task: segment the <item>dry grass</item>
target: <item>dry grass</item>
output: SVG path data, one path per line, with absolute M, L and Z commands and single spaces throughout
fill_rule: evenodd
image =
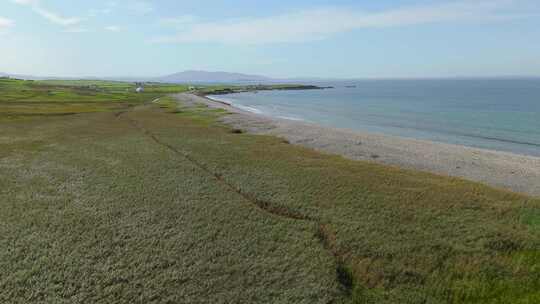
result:
M 239 133 L 217 123 L 215 118 L 227 114 L 200 107 L 177 107 L 166 98 L 160 105 L 137 107 L 120 115 L 104 112 L 59 117 L 51 116 L 1 123 L 0 170 L 0 270 L 0 302 L 17 303 L 209 303 L 339 303 L 537 303 L 540 299 L 540 204 L 537 200 L 462 180 L 343 159 L 288 144 L 277 138 Z

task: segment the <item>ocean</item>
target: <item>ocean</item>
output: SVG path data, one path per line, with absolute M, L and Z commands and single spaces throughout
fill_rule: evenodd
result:
M 305 121 L 327 126 L 406 137 L 535 156 L 540 156 L 540 79 L 436 79 L 431 80 L 367 80 L 318 84 L 324 86 L 333 86 L 333 89 L 296 91 L 265 91 L 215 96 L 209 97 L 228 102 L 235 106 L 252 112 L 275 117 Z

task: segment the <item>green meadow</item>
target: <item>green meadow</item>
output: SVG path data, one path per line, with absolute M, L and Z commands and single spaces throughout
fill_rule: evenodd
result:
M 135 84 L 120 82 L 76 80 L 26 81 L 4 78 L 0 78 L 0 120 L 17 119 L 32 116 L 69 115 L 70 114 L 119 110 L 128 108 L 164 94 L 178 92 L 187 90 L 187 86 L 154 84 L 150 84 L 145 87 L 145 92 L 141 94 L 135 93 Z
M 149 84 L 144 93 L 136 94 L 132 83 L 94 81 L 28 81 L 0 79 L 0 303 L 487 303 L 540 303 L 540 200 L 458 179 L 346 159 L 291 145 L 281 138 L 247 134 L 219 123 L 225 111 L 181 104 L 167 94 L 186 91 L 188 86 Z

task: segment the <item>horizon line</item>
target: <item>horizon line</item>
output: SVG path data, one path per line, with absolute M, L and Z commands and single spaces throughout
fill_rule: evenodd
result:
M 32 74 L 16 73 L 0 72 L 0 77 L 6 77 L 15 78 L 20 77 L 24 80 L 24 78 L 41 78 L 41 80 L 101 80 L 128 79 L 147 79 L 149 80 L 166 77 L 179 73 L 188 72 L 223 73 L 236 74 L 245 74 L 249 76 L 264 77 L 268 81 L 280 81 L 303 80 L 328 81 L 348 81 L 371 80 L 409 80 L 464 79 L 523 79 L 540 78 L 540 74 L 536 75 L 503 74 L 493 75 L 483 75 L 467 76 L 463 75 L 447 76 L 414 76 L 410 77 L 404 76 L 385 76 L 333 77 L 311 76 L 274 77 L 254 73 L 230 72 L 214 70 L 210 71 L 204 70 L 192 70 L 188 70 L 156 76 L 124 76 L 120 75 L 114 76 L 60 76 Z M 244 82 L 250 82 L 248 78 Z M 255 82 L 264 80 L 252 80 Z

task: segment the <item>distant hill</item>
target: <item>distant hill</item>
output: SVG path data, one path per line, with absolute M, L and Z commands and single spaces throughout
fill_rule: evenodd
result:
M 39 80 L 48 79 L 52 79 L 52 77 L 49 78 L 45 77 L 34 76 L 30 75 L 12 74 L 0 72 L 0 77 L 7 77 L 19 79 L 32 80 Z
M 267 82 L 274 80 L 264 76 L 257 75 L 253 75 L 237 73 L 219 72 L 197 71 L 185 71 L 161 77 L 154 79 L 155 81 L 171 83 L 224 83 Z
M 114 77 L 96 77 L 96 76 L 82 77 L 37 76 L 33 75 L 13 74 L 0 72 L 0 77 L 7 77 L 31 80 L 102 80 L 132 82 L 151 82 L 192 84 L 274 84 L 278 83 L 287 84 L 315 84 L 322 86 L 337 82 L 345 82 L 363 80 L 362 78 L 354 79 L 320 78 L 307 77 L 285 78 L 274 78 L 258 75 L 236 73 L 190 70 L 159 77 L 138 76 Z M 527 79 L 540 79 L 539 76 L 493 76 L 489 77 L 457 77 L 435 78 L 424 78 L 427 79 Z
M 30 80 L 94 80 L 117 81 L 133 82 L 140 81 L 154 81 L 150 78 L 146 77 L 70 77 L 48 76 L 37 76 L 33 75 L 13 74 L 8 73 L 0 72 L 0 77 L 7 77 L 19 79 Z
M 66 80 L 101 80 L 124 81 L 130 82 L 141 81 L 147 81 L 167 83 L 265 83 L 274 82 L 278 80 L 263 76 L 237 73 L 219 72 L 197 71 L 185 71 L 169 75 L 158 77 L 77 77 L 53 77 L 43 76 L 25 75 L 11 74 L 0 72 L 0 77 L 10 77 L 31 80 L 57 80 L 61 79 Z

